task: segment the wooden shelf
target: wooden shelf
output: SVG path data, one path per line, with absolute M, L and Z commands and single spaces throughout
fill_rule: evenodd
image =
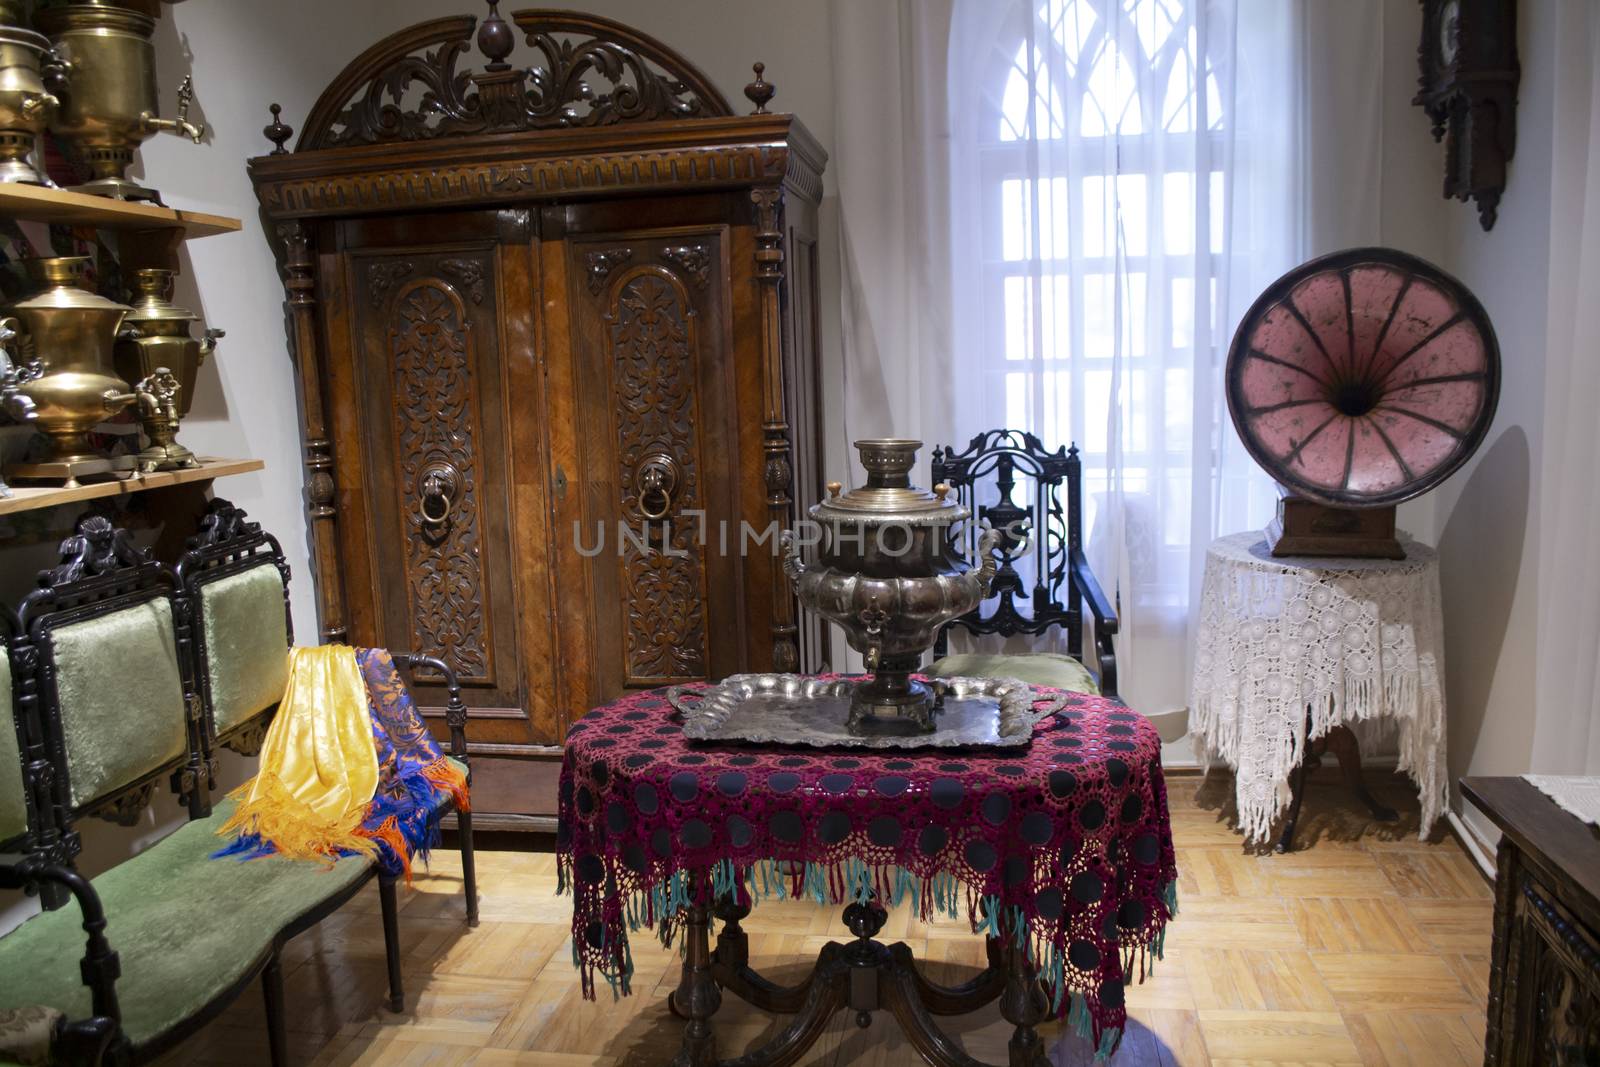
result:
M 174 209 L 141 202 L 120 201 L 105 197 L 17 183 L 0 183 L 0 217 L 128 231 L 181 230 L 186 239 L 240 231 L 242 224 L 237 218 Z
M 11 485 L 11 497 L 0 497 L 0 515 L 16 513 L 112 496 L 124 496 L 137 492 L 264 470 L 264 461 L 257 459 L 234 459 L 202 458 L 200 467 L 144 474 L 135 474 L 123 480 L 113 479 L 84 484 L 71 488 Z

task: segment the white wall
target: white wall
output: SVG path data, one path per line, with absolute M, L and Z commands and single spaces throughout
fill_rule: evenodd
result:
M 1346 100 L 1375 91 L 1382 118 L 1377 136 L 1365 137 L 1355 127 L 1322 131 L 1325 158 L 1336 174 L 1314 206 L 1312 253 L 1369 241 L 1410 250 L 1460 278 L 1483 301 L 1498 334 L 1503 362 L 1501 397 L 1492 429 L 1473 459 L 1437 490 L 1401 507 L 1400 525 L 1440 547 L 1445 616 L 1447 715 L 1452 806 L 1478 835 L 1493 840 L 1492 828 L 1453 788 L 1463 775 L 1513 775 L 1531 768 L 1537 638 L 1539 510 L 1541 492 L 1587 491 L 1591 488 L 1538 485 L 1544 411 L 1548 279 L 1552 220 L 1550 203 L 1554 115 L 1553 64 L 1557 7 L 1589 0 L 1531 0 L 1519 5 L 1519 45 L 1522 68 L 1516 150 L 1497 224 L 1484 233 L 1475 207 L 1442 198 L 1443 147 L 1432 142 L 1425 114 L 1409 102 L 1416 85 L 1420 10 L 1414 5 L 1357 0 L 1355 7 L 1321 8 L 1312 14 L 1338 24 L 1321 28 L 1325 61 L 1348 72 L 1352 64 L 1334 34 L 1382 8 L 1376 27 L 1383 61 L 1372 82 L 1341 80 Z
M 1539 513 L 1541 494 L 1593 488 L 1540 485 L 1537 476 L 1543 444 L 1548 280 L 1552 218 L 1550 202 L 1555 100 L 1552 75 L 1557 5 L 1588 0 L 1535 0 L 1519 5 L 1519 46 L 1522 69 L 1516 149 L 1496 226 L 1485 234 L 1472 209 L 1456 206 L 1441 237 L 1444 245 L 1441 262 L 1480 296 L 1495 326 L 1504 360 L 1499 411 L 1490 433 L 1474 459 L 1433 495 L 1441 552 L 1445 603 L 1451 775 L 1512 775 L 1531 771 L 1537 641 Z M 1476 832 L 1494 838 L 1487 821 L 1457 798 L 1457 808 Z

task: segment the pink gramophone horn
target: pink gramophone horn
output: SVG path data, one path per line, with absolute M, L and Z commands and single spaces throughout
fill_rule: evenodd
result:
M 1499 347 L 1485 310 L 1465 285 L 1424 260 L 1392 249 L 1374 247 L 1341 251 L 1300 265 L 1267 288 L 1243 318 L 1231 345 L 1226 371 L 1227 400 L 1235 426 L 1250 455 L 1285 487 L 1310 500 L 1340 508 L 1382 507 L 1421 494 L 1445 479 L 1476 450 L 1486 433 L 1497 405 L 1500 376 Z

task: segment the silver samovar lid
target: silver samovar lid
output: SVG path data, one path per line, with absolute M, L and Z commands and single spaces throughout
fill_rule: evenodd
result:
M 842 494 L 840 482 L 828 482 L 829 498 L 811 507 L 808 514 L 817 522 L 866 524 L 895 523 L 906 525 L 949 525 L 969 517 L 969 510 L 947 497 L 949 486 L 935 485 L 933 492 L 911 485 L 910 476 L 922 441 L 894 438 L 861 439 L 854 443 L 867 474 L 867 484 Z

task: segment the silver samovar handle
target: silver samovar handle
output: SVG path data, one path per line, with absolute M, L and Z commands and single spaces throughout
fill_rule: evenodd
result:
M 874 673 L 878 671 L 882 657 L 881 639 L 884 625 L 888 620 L 888 614 L 878 607 L 878 597 L 872 596 L 869 602 L 869 606 L 861 611 L 858 616 L 862 624 L 867 646 L 863 651 L 863 662 L 866 670 Z
M 675 685 L 667 688 L 664 698 L 677 714 L 686 717 L 692 715 L 707 694 L 704 688 L 698 685 Z M 686 698 L 693 698 L 694 704 L 687 703 Z
M 993 553 L 1002 539 L 1002 532 L 995 529 L 986 522 L 978 541 L 977 553 L 980 563 L 963 574 L 962 579 L 973 579 L 980 594 L 980 599 L 987 598 L 992 581 L 998 570 L 998 564 Z
M 807 568 L 801 556 L 793 531 L 785 530 L 780 533 L 779 545 L 783 558 L 783 570 L 797 593 L 802 578 Z

